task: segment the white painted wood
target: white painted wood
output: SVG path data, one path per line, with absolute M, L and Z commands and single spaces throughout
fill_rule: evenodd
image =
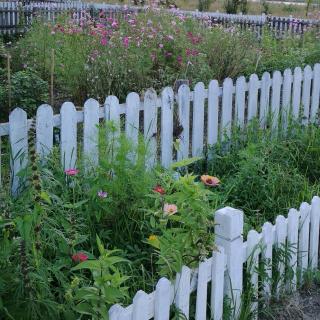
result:
M 46 104 L 42 104 L 37 110 L 36 119 L 36 150 L 38 155 L 41 160 L 43 160 L 49 155 L 52 150 L 53 144 L 53 112 L 52 107 Z
M 203 152 L 203 148 L 204 126 L 204 111 L 205 93 L 205 89 L 204 84 L 201 82 L 196 84 L 194 90 L 193 113 L 192 147 L 192 156 L 196 157 L 197 156 L 201 156 Z
M 87 170 L 97 166 L 99 161 L 99 154 L 98 150 L 99 138 L 99 102 L 93 99 L 90 99 L 85 102 L 84 107 L 84 115 L 83 138 L 83 147 L 84 163 Z
M 273 225 L 269 222 L 265 222 L 262 228 L 262 244 L 263 248 L 262 253 L 262 259 L 264 260 L 265 272 L 267 276 L 263 283 L 264 293 L 267 301 L 269 301 L 271 297 L 271 283 L 270 279 L 272 279 L 272 255 L 274 239 L 273 234 Z
M 249 81 L 248 106 L 248 121 L 252 120 L 253 118 L 257 117 L 258 105 L 258 95 L 259 83 L 259 79 L 257 75 L 256 74 L 252 74 L 250 77 Z
M 148 320 L 148 303 L 149 301 L 148 296 L 149 295 L 144 292 L 145 291 L 139 290 L 133 299 L 133 311 L 132 320 Z
M 289 261 L 289 264 L 293 271 L 293 277 L 292 281 L 288 284 L 288 288 L 291 292 L 291 290 L 295 291 L 297 287 L 297 273 L 298 251 L 298 241 L 299 219 L 299 212 L 295 209 L 290 209 L 288 216 L 288 243 L 291 253 Z
M 156 165 L 157 157 L 157 95 L 154 89 L 148 89 L 144 96 L 144 136 L 145 142 L 147 146 L 147 152 L 146 167 L 151 168 Z
M 251 275 L 250 281 L 254 292 L 254 296 L 255 296 L 254 300 L 257 300 L 258 296 L 258 274 L 256 270 L 257 270 L 259 261 L 259 257 L 260 249 L 258 245 L 259 245 L 260 239 L 259 234 L 254 230 L 250 230 L 248 234 L 247 241 L 247 256 L 249 256 L 249 258 L 247 262 L 247 267 Z M 258 305 L 258 301 L 253 301 L 252 304 L 251 309 L 253 316 L 254 319 L 257 319 Z
M 233 83 L 232 79 L 228 78 L 226 79 L 225 79 L 223 84 L 222 103 L 222 110 L 221 131 L 221 136 L 223 141 L 226 137 L 227 139 L 231 137 L 232 119 L 232 107 L 233 93 L 232 95 L 233 89 Z
M 315 122 L 316 118 L 319 113 L 320 93 L 320 64 L 318 63 L 314 65 L 313 76 L 312 94 L 311 103 L 311 107 L 310 118 L 311 122 Z
M 177 152 L 177 160 L 179 161 L 185 159 L 189 157 L 189 146 L 190 124 L 190 88 L 184 84 L 179 87 L 178 94 L 178 109 L 179 125 L 183 128 L 179 138 L 180 142 L 179 150 Z
M 188 267 L 184 266 L 183 265 L 181 272 L 177 274 L 176 278 L 175 287 L 175 301 L 174 301 L 176 306 L 188 320 L 189 318 L 190 296 L 190 283 L 191 271 Z
M 124 308 L 121 306 L 117 304 L 115 305 L 114 305 L 110 308 L 108 313 L 109 315 L 109 320 L 121 320 L 120 315 L 122 314 L 120 313 L 124 311 Z
M 272 126 L 273 130 L 277 130 L 279 122 L 280 99 L 281 90 L 282 76 L 280 72 L 276 70 L 273 74 L 272 85 L 271 107 L 271 112 Z
M 309 260 L 308 258 L 309 250 L 309 246 L 310 224 L 310 218 L 311 206 L 307 203 L 305 202 L 301 204 L 300 208 L 299 231 L 299 236 L 298 265 L 301 271 L 301 276 L 300 280 L 302 283 L 303 277 L 303 273 L 308 267 Z
M 75 106 L 70 102 L 65 102 L 62 106 L 60 111 L 61 119 L 61 138 L 60 149 L 61 163 L 64 169 L 66 170 L 75 168 L 76 164 L 77 156 L 77 116 Z
M 279 249 L 284 250 L 287 236 L 287 222 L 284 216 L 281 215 L 276 218 L 276 245 Z M 279 272 L 279 279 L 277 287 L 276 292 L 277 297 L 279 297 L 281 292 L 284 288 L 284 280 L 283 282 L 284 276 L 285 266 L 284 262 L 280 261 L 278 266 Z
M 220 90 L 218 82 L 219 81 L 213 80 L 209 82 L 208 93 L 208 125 L 207 134 L 208 136 L 207 140 L 209 145 L 214 145 L 218 140 L 218 123 L 219 101 L 219 92 Z
M 208 272 L 210 269 L 210 261 L 206 260 L 202 262 L 200 262 L 198 272 L 197 294 L 196 305 L 196 311 L 195 320 L 205 320 L 207 319 L 206 315 L 207 303 L 207 288 Z
M 105 101 L 104 105 L 105 115 L 105 120 L 107 121 L 111 121 L 114 123 L 115 127 L 119 135 L 120 125 L 120 112 L 119 101 L 117 97 L 113 96 L 108 96 Z
M 225 257 L 224 248 L 220 246 L 218 246 L 216 251 L 213 252 L 212 257 L 212 263 L 211 276 L 212 280 L 211 291 L 211 318 L 214 320 L 222 320 L 223 314 L 224 284 Z
M 126 99 L 126 117 L 125 128 L 126 136 L 132 144 L 133 148 L 136 148 L 138 144 L 139 128 L 139 115 L 140 99 L 138 94 L 133 92 L 132 92 L 130 93 L 129 93 Z M 131 160 L 134 162 L 136 159 L 136 150 L 134 150 L 134 151 L 130 153 L 129 158 Z
M 18 196 L 19 190 L 25 179 L 19 176 L 19 173 L 26 169 L 28 161 L 28 138 L 27 119 L 27 115 L 25 111 L 19 108 L 16 108 L 10 113 L 9 118 L 9 137 L 11 148 L 11 191 L 13 196 Z
M 270 73 L 266 72 L 262 75 L 261 81 L 261 85 L 260 104 L 260 112 L 259 114 L 260 124 L 263 129 L 266 125 L 269 114 L 270 102 L 270 98 L 271 78 Z
M 161 278 L 158 282 L 156 287 L 155 298 L 155 306 L 154 319 L 157 320 L 169 320 L 170 318 L 170 308 L 171 302 L 172 288 L 171 284 L 169 280 L 165 278 Z
M 236 117 L 237 124 L 241 127 L 243 127 L 245 122 L 245 105 L 246 89 L 247 83 L 246 85 L 246 80 L 244 76 L 240 76 L 236 81 L 235 92 L 236 90 L 235 97 L 235 105 Z
M 216 211 L 214 216 L 215 220 L 215 228 L 216 244 L 224 248 L 227 259 L 227 269 L 224 282 L 225 286 L 225 294 L 233 301 L 236 313 L 238 313 L 241 301 L 241 297 L 243 285 L 243 240 L 242 236 L 243 230 L 243 211 L 227 207 L 225 207 Z
M 312 269 L 317 269 L 318 267 L 318 262 L 319 240 L 319 231 L 320 209 L 320 199 L 318 196 L 314 196 L 311 203 L 310 224 L 310 237 L 309 258 L 309 263 Z
M 301 89 L 302 75 L 302 71 L 300 67 L 296 67 L 294 70 L 293 86 L 292 101 L 292 115 L 293 119 L 298 119 L 300 114 L 301 96 Z
M 281 115 L 281 119 L 282 127 L 285 131 L 286 130 L 290 116 L 291 112 L 291 107 L 292 87 L 292 82 L 293 78 L 291 69 L 287 69 L 284 71 L 283 78 L 282 96 Z
M 173 159 L 172 158 L 173 152 L 172 148 L 173 140 L 173 116 L 174 96 L 172 88 L 166 87 L 161 94 L 161 101 L 162 105 L 161 110 L 161 163 L 163 167 L 168 168 L 171 164 Z
M 310 107 L 311 89 L 311 85 L 312 77 L 313 73 L 311 68 L 309 65 L 304 68 L 303 75 L 303 87 L 302 96 L 303 116 L 303 123 L 306 124 L 309 122 L 310 112 Z

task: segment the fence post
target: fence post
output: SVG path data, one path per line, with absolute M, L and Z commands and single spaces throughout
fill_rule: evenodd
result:
M 224 248 L 226 257 L 227 271 L 225 275 L 225 292 L 232 301 L 236 311 L 237 312 L 240 306 L 242 289 L 243 277 L 242 273 L 243 269 L 243 240 L 242 236 L 243 230 L 243 212 L 240 210 L 234 209 L 230 207 L 225 207 L 215 212 L 215 228 L 216 244 Z

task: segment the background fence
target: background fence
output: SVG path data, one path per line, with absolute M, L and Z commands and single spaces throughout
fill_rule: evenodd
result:
M 54 115 L 51 106 L 43 105 L 38 108 L 36 116 L 36 150 L 42 160 L 52 151 L 54 128 L 59 128 L 61 165 L 66 169 L 73 168 L 77 165 L 77 155 L 81 152 L 85 159 L 90 159 L 90 165 L 94 166 L 98 164 L 98 144 L 99 134 L 98 125 L 100 119 L 112 120 L 134 144 L 138 143 L 139 130 L 143 135 L 151 151 L 146 163 L 150 167 L 159 161 L 164 167 L 169 167 L 174 161 L 185 159 L 191 156 L 201 156 L 207 147 L 216 143 L 220 140 L 231 138 L 232 126 L 236 125 L 242 127 L 252 120 L 257 118 L 262 128 L 270 125 L 274 131 L 287 127 L 289 115 L 305 124 L 317 121 L 320 101 L 320 64 L 316 64 L 313 68 L 306 66 L 303 71 L 299 66 L 292 72 L 289 68 L 282 73 L 276 70 L 272 75 L 266 72 L 260 80 L 256 74 L 251 75 L 248 82 L 243 76 L 234 81 L 229 78 L 225 79 L 221 88 L 216 80 L 210 81 L 207 89 L 202 82 L 196 84 L 193 91 L 186 85 L 181 85 L 176 95 L 171 87 L 165 88 L 159 96 L 153 89 L 147 90 L 141 100 L 137 93 L 130 93 L 122 105 L 116 96 L 108 96 L 102 106 L 94 99 L 90 99 L 85 102 L 83 110 L 77 110 L 72 102 L 65 102 L 62 106 L 59 114 Z M 11 148 L 11 181 L 13 194 L 17 194 L 21 181 L 20 171 L 26 167 L 28 162 L 28 130 L 32 121 L 27 119 L 26 111 L 16 107 L 10 114 L 9 122 L 0 124 L 0 138 L 8 135 Z M 80 144 L 83 150 L 77 150 Z M 174 146 L 179 144 L 178 151 Z M 84 125 L 78 128 L 80 122 Z
M 32 2 L 26 5 L 18 2 L 0 2 L 0 33 L 13 34 L 17 32 L 24 32 L 31 24 L 34 19 L 40 16 L 49 21 L 54 22 L 59 14 L 64 13 L 71 12 L 80 18 L 84 11 L 89 12 L 92 17 L 97 17 L 102 9 L 106 14 L 115 17 L 120 17 L 129 12 L 138 12 L 146 9 L 139 7 L 132 7 L 126 8 L 123 6 L 100 3 L 95 3 L 77 2 L 62 2 L 58 3 L 46 2 Z M 201 12 L 183 11 L 179 10 L 178 12 L 186 15 L 190 15 L 196 18 L 205 20 L 207 25 L 221 24 L 227 26 L 234 24 L 238 25 L 242 28 L 253 30 L 259 35 L 261 34 L 263 27 L 267 27 L 274 31 L 279 35 L 286 33 L 290 33 L 301 34 L 309 28 L 314 27 L 319 28 L 320 24 L 319 20 L 303 19 L 297 19 L 290 17 L 275 17 L 263 15 L 252 15 L 230 14 L 215 12 Z
M 229 207 L 218 210 L 214 213 L 215 225 L 215 241 L 218 249 L 212 253 L 212 257 L 199 263 L 199 268 L 192 270 L 184 265 L 173 283 L 162 277 L 155 287 L 155 291 L 149 294 L 138 290 L 133 300 L 133 304 L 125 308 L 119 305 L 114 305 L 109 312 L 110 320 L 169 320 L 170 307 L 173 303 L 183 314 L 187 319 L 204 320 L 208 319 L 222 320 L 224 296 L 228 296 L 235 311 L 235 315 L 239 311 L 241 303 L 241 296 L 244 286 L 243 272 L 245 266 L 253 292 L 251 310 L 257 320 L 258 305 L 257 298 L 263 296 L 265 303 L 268 303 L 272 293 L 276 296 L 297 290 L 297 283 L 303 283 L 303 275 L 306 270 L 317 270 L 318 266 L 320 203 L 320 197 L 313 197 L 311 204 L 303 202 L 298 210 L 291 208 L 287 217 L 277 216 L 275 226 L 268 222 L 263 225 L 261 234 L 254 230 L 248 232 L 247 241 L 243 242 L 243 212 Z M 273 250 L 282 248 L 290 246 L 291 253 L 287 264 L 282 260 L 277 264 L 278 282 L 274 293 L 270 281 L 274 276 L 272 266 Z M 259 276 L 258 271 L 259 259 L 263 264 L 264 272 L 268 277 L 263 277 L 261 289 L 258 288 Z M 292 279 L 285 282 L 285 266 L 290 266 L 293 272 Z M 191 312 L 191 303 L 190 294 L 196 291 L 195 312 Z M 209 282 L 211 284 L 210 295 L 208 295 Z

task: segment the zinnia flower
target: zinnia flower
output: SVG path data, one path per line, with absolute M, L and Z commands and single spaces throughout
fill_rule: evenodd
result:
M 98 196 L 98 197 L 102 198 L 106 198 L 108 195 L 108 193 L 104 191 L 100 190 L 100 192 L 99 190 L 97 194 Z
M 208 175 L 203 175 L 201 176 L 201 180 L 205 185 L 209 186 L 213 186 L 214 187 L 219 185 L 220 184 L 220 180 L 216 177 Z
M 174 204 L 166 204 L 168 203 L 164 204 L 164 209 L 163 207 L 164 215 L 166 216 L 170 216 L 176 213 L 178 210 L 177 206 Z
M 158 193 L 162 195 L 166 194 L 165 193 L 164 187 L 163 189 L 160 185 L 158 185 L 154 187 L 153 190 L 153 191 Z
M 79 170 L 75 169 L 68 169 L 64 171 L 66 175 L 70 176 L 74 176 L 78 174 L 79 172 Z
M 88 256 L 85 254 L 81 252 L 79 252 L 73 255 L 72 256 L 72 260 L 75 262 L 82 262 L 88 260 Z

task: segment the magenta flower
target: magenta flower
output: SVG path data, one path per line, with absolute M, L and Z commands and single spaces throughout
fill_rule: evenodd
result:
M 74 176 L 78 174 L 79 172 L 79 170 L 72 168 L 74 169 L 68 169 L 64 171 L 66 175 L 70 176 Z
M 123 38 L 123 44 L 127 49 L 129 45 L 129 36 L 128 38 L 127 36 Z
M 99 196 L 97 197 L 103 198 L 107 198 L 108 194 L 107 192 L 100 190 L 101 191 L 98 191 L 97 195 Z
M 107 38 L 103 37 L 103 39 L 102 37 L 100 41 L 101 45 L 106 46 L 107 44 Z

